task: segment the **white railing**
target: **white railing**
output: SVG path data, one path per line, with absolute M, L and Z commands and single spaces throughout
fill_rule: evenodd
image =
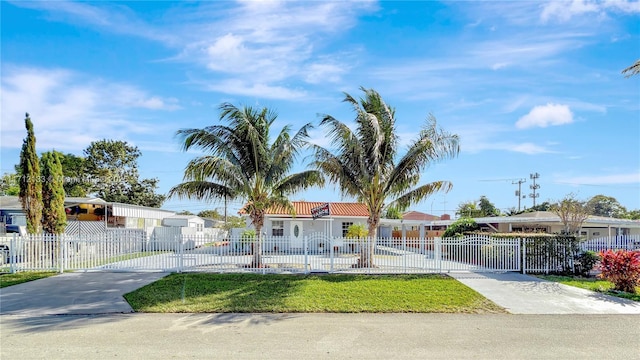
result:
M 179 235 L 172 238 L 147 236 L 144 232 L 123 230 L 78 236 L 65 234 L 57 236 L 48 235 L 12 236 L 0 262 L 0 271 L 50 270 L 171 271 L 243 272 L 248 271 L 267 273 L 279 272 L 296 273 L 329 272 L 378 273 L 428 273 L 452 271 L 518 271 L 520 262 L 519 242 L 515 240 L 494 239 L 487 236 L 477 236 L 458 239 L 423 238 L 419 239 L 378 239 L 373 243 L 367 239 L 330 238 L 321 233 L 312 234 L 299 239 L 284 237 L 263 236 L 260 240 L 237 237 L 221 237 L 214 239 L 209 236 Z M 362 254 L 368 254 L 372 250 L 369 260 L 363 261 Z
M 598 252 L 604 250 L 616 250 L 620 249 L 625 250 L 640 250 L 640 235 L 621 235 L 617 236 L 603 237 L 591 239 L 580 243 L 581 250 L 588 250 Z
M 573 268 L 573 257 L 586 245 L 592 247 L 603 241 L 582 243 L 541 238 L 512 239 L 496 238 L 486 235 L 471 235 L 460 238 L 393 238 L 377 239 L 374 243 L 367 239 L 330 238 L 323 233 L 309 234 L 302 238 L 264 236 L 259 239 L 204 235 L 148 236 L 144 231 L 123 229 L 81 236 L 64 234 L 59 236 L 43 235 L 20 236 L 16 234 L 0 238 L 0 271 L 51 270 L 55 271 L 76 270 L 196 272 L 313 273 L 317 272 L 346 273 L 438 273 L 456 271 L 519 271 L 535 273 L 563 272 Z M 626 248 L 638 248 L 638 237 L 627 237 L 624 241 Z M 606 239 L 609 248 L 622 248 L 622 239 Z

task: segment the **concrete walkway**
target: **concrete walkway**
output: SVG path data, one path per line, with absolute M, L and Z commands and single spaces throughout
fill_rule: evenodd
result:
M 0 314 L 16 314 L 29 316 L 40 315 L 100 314 L 115 313 L 130 313 L 134 311 L 124 299 L 123 295 L 155 281 L 169 274 L 166 273 L 114 273 L 92 272 L 79 272 L 77 273 L 68 273 L 7 287 L 0 289 Z
M 532 276 L 508 272 L 510 273 L 452 273 L 448 274 L 508 311 L 514 314 L 640 314 L 640 302 L 632 301 L 558 283 L 546 281 Z

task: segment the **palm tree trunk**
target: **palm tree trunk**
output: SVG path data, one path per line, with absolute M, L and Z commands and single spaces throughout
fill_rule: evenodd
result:
M 367 239 L 365 239 L 363 248 L 362 246 L 360 257 L 355 267 L 362 268 L 371 268 L 376 267 L 374 260 L 377 232 L 377 226 L 373 225 L 370 225 Z
M 256 227 L 257 237 L 257 242 L 255 239 L 252 245 L 252 251 L 253 257 L 252 261 L 250 265 L 251 268 L 260 268 L 264 267 L 262 260 L 262 230 L 261 232 L 262 227 Z

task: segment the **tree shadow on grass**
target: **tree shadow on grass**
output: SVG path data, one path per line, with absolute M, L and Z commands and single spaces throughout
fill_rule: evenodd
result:
M 195 312 L 228 313 L 269 313 L 276 312 L 285 307 L 285 300 L 300 288 L 303 277 L 294 275 L 218 274 L 174 274 L 124 296 L 136 311 L 149 312 Z

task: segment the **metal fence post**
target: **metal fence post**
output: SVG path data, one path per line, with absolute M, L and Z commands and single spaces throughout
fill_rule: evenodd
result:
M 178 235 L 179 243 L 178 252 L 179 250 L 178 257 L 178 273 L 181 273 L 183 269 L 183 264 L 184 258 L 183 260 L 184 248 L 183 235 Z
M 304 247 L 304 272 L 305 274 L 309 274 L 308 252 L 308 236 L 305 236 L 303 237 L 304 241 L 303 245 Z
M 522 263 L 522 273 L 525 274 L 526 274 L 526 238 L 521 238 L 520 245 L 521 243 Z
M 16 257 L 16 233 L 14 233 L 11 239 L 10 246 L 9 255 L 10 273 L 15 273 L 16 271 L 15 267 Z
M 403 272 L 406 273 L 407 271 L 406 256 L 407 252 L 406 243 L 406 235 L 405 237 L 403 233 L 402 242 L 403 240 L 403 256 L 402 254 L 403 260 Z
M 59 251 L 59 273 L 63 273 L 64 271 L 64 267 L 63 240 L 64 234 L 57 234 L 56 237 L 58 243 Z
M 436 268 L 438 269 L 438 273 L 442 273 L 442 239 L 441 237 L 435 237 L 434 240 L 434 259 L 436 262 Z
M 330 272 L 333 272 L 334 270 L 334 242 L 332 238 L 329 238 L 329 242 L 330 254 Z

